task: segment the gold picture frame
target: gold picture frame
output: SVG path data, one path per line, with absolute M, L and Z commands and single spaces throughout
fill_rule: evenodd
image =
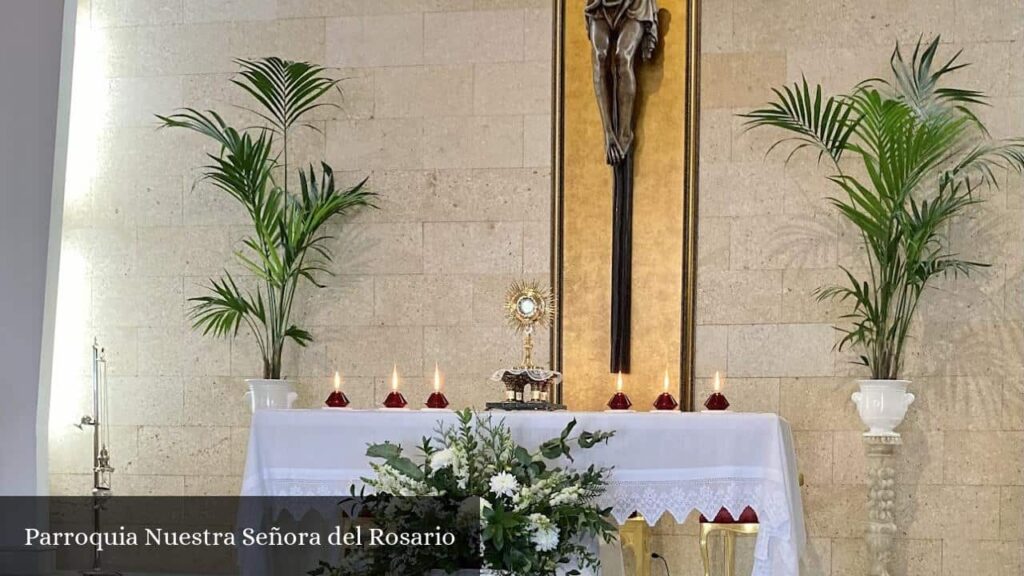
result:
M 699 105 L 700 29 L 700 0 L 662 0 L 659 4 L 671 4 L 685 12 L 685 62 L 660 62 L 662 66 L 685 65 L 685 80 L 682 98 L 683 104 L 682 162 L 680 183 L 681 261 L 679 265 L 678 388 L 680 409 L 688 412 L 694 409 L 694 377 L 697 241 L 697 211 L 699 180 L 699 157 L 700 109 Z M 572 314 L 572 306 L 566 306 L 565 261 L 566 121 L 566 30 L 575 35 L 585 27 L 582 12 L 576 13 L 579 4 L 587 0 L 554 0 L 552 33 L 554 40 L 552 75 L 552 194 L 551 200 L 552 234 L 551 275 L 557 313 L 552 323 L 551 342 L 551 363 L 554 370 L 565 371 L 563 339 L 565 335 L 566 313 Z M 593 409 L 602 389 L 598 383 L 587 395 L 586 407 Z M 571 389 L 580 384 L 569 369 L 563 385 Z M 680 22 L 671 22 L 671 15 L 663 7 L 659 15 L 667 16 L 669 27 L 678 26 Z M 556 402 L 566 402 L 566 397 L 561 386 L 556 395 Z M 676 29 L 675 42 L 684 41 Z M 591 385 L 592 376 L 588 376 L 586 385 Z M 572 57 L 579 63 L 577 54 Z M 578 38 L 574 48 L 579 47 Z

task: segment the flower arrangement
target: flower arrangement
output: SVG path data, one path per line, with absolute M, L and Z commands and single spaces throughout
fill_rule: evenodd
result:
M 617 529 L 608 519 L 610 510 L 595 503 L 606 489 L 610 469 L 592 466 L 579 470 L 557 465 L 563 458 L 572 462 L 572 448 L 589 449 L 610 439 L 615 432 L 584 431 L 572 437 L 577 421 L 570 422 L 557 437 L 544 442 L 537 450 L 531 451 L 515 442 L 504 420 L 495 421 L 490 415 L 476 415 L 468 409 L 457 413 L 458 425 L 438 424 L 434 438 L 424 438 L 416 461 L 403 455 L 402 447 L 389 443 L 370 445 L 366 455 L 382 461 L 371 463 L 377 477 L 364 479 L 367 485 L 380 493 L 407 498 L 433 498 L 449 502 L 460 519 L 473 514 L 479 530 L 479 550 L 484 568 L 511 576 L 553 575 L 559 567 L 567 574 L 581 574 L 576 568 L 596 570 L 600 561 L 587 543 L 600 538 L 609 541 Z M 452 571 L 461 566 L 437 566 Z

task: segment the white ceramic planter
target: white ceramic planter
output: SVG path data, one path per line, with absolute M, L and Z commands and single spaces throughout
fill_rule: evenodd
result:
M 298 396 L 291 384 L 286 380 L 250 379 L 245 381 L 249 389 L 244 395 L 249 401 L 252 411 L 267 409 L 290 409 Z
M 909 407 L 915 399 L 915 395 L 906 391 L 910 381 L 904 380 L 858 380 L 860 390 L 852 395 L 851 399 L 857 407 L 860 418 L 869 429 L 864 436 L 900 436 L 894 429 L 902 423 Z

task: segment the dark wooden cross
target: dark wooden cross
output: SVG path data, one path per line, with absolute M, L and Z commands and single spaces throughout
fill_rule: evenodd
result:
M 613 221 L 610 372 L 630 372 L 632 229 L 633 189 L 633 159 L 635 146 L 635 111 L 637 96 L 636 62 L 650 60 L 658 43 L 657 8 L 656 0 L 588 0 L 584 10 L 591 43 L 595 90 L 604 131 L 607 164 L 612 166 L 614 178 L 613 199 Z

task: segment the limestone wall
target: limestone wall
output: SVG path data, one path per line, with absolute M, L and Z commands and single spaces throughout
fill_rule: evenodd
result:
M 246 101 L 230 83 L 234 58 L 273 55 L 322 63 L 344 80 L 338 108 L 317 110 L 313 130 L 300 133 L 298 153 L 303 162 L 324 159 L 350 183 L 368 175 L 381 209 L 364 212 L 333 227 L 336 276 L 323 291 L 307 285 L 300 311 L 317 341 L 304 351 L 292 346 L 284 370 L 299 386 L 301 407 L 322 405 L 336 368 L 346 379 L 345 389 L 357 407 L 379 404 L 396 363 L 411 402 L 424 402 L 436 361 L 446 375 L 446 390 L 453 403 L 481 405 L 500 394 L 488 378 L 495 368 L 519 361 L 519 341 L 505 326 L 501 309 L 506 286 L 520 277 L 548 280 L 550 244 L 550 11 L 543 0 L 192 1 L 82 0 L 80 56 L 90 76 L 79 85 L 87 105 L 75 126 L 84 146 L 96 147 L 94 164 L 70 185 L 64 233 L 65 341 L 62 377 L 55 384 L 52 465 L 54 492 L 83 492 L 90 483 L 90 437 L 69 427 L 88 406 L 88 347 L 94 334 L 108 349 L 114 448 L 119 488 L 125 493 L 232 493 L 238 490 L 248 431 L 243 379 L 260 375 L 259 353 L 249 338 L 233 343 L 203 337 L 188 328 L 185 299 L 202 294 L 202 283 L 225 268 L 240 272 L 231 255 L 247 232 L 245 215 L 233 200 L 205 185 L 193 186 L 208 145 L 188 133 L 156 129 L 154 114 L 185 106 L 217 109 L 244 127 L 254 119 L 233 107 Z M 548 359 L 546 337 L 537 346 L 541 361 Z
M 775 136 L 770 132 L 745 133 L 737 114 L 767 101 L 769 87 L 806 78 L 841 92 L 862 79 L 888 74 L 888 59 L 897 38 L 910 45 L 922 34 L 943 36 L 946 58 L 963 48 L 963 60 L 974 65 L 958 74 L 966 86 L 986 91 L 994 98 L 983 116 L 996 136 L 1024 135 L 1024 5 L 1014 0 L 821 1 L 817 0 L 707 0 L 703 1 L 702 145 L 698 319 L 698 375 L 706 378 L 725 365 L 728 396 L 738 410 L 776 410 L 790 421 L 795 433 L 810 542 L 811 574 L 864 575 L 861 519 L 865 517 L 864 462 L 859 420 L 848 398 L 862 369 L 849 363 L 850 355 L 829 353 L 836 336 L 830 327 L 843 309 L 831 304 L 816 304 L 812 292 L 819 285 L 839 279 L 838 265 L 855 265 L 860 257 L 857 237 L 823 199 L 833 193 L 808 156 L 784 165 L 785 154 L 763 155 Z M 971 217 L 954 224 L 955 249 L 965 256 L 993 264 L 975 277 L 941 282 L 925 296 L 906 371 L 917 399 L 903 428 L 897 520 L 901 537 L 894 575 L 1020 574 L 1021 566 L 1024 465 L 1024 388 L 1024 210 L 1021 179 L 1013 176 L 1002 190 L 984 194 L 986 201 Z
M 68 281 L 90 295 L 75 305 L 79 345 L 95 333 L 109 348 L 119 489 L 130 494 L 231 493 L 237 491 L 248 432 L 241 380 L 258 371 L 252 345 L 206 340 L 188 330 L 184 299 L 200 293 L 199 284 L 225 266 L 245 227 L 243 215 L 208 187 L 191 188 L 203 149 L 190 135 L 155 130 L 151 114 L 189 105 L 227 109 L 238 94 L 227 85 L 234 57 L 272 54 L 324 62 L 346 77 L 343 108 L 322 111 L 300 145 L 306 158 L 324 158 L 351 180 L 367 173 L 381 194 L 381 211 L 364 213 L 339 227 L 337 278 L 304 303 L 317 343 L 288 359 L 288 374 L 299 381 L 303 407 L 320 404 L 335 367 L 345 373 L 349 395 L 362 407 L 378 402 L 393 361 L 406 377 L 412 400 L 424 394 L 435 360 L 448 375 L 449 394 L 458 404 L 479 403 L 497 393 L 483 382 L 493 367 L 516 360 L 517 342 L 502 325 L 499 307 L 505 285 L 519 276 L 547 279 L 549 246 L 550 0 L 94 0 L 85 6 L 97 74 L 93 93 L 95 160 L 68 199 L 64 236 Z M 778 411 L 795 429 L 809 534 L 810 576 L 862 574 L 861 522 L 866 502 L 860 424 L 848 399 L 860 370 L 832 350 L 839 307 L 813 302 L 812 289 L 838 278 L 838 265 L 857 262 L 857 239 L 823 200 L 831 191 L 810 161 L 762 157 L 772 134 L 745 134 L 735 114 L 766 101 L 771 87 L 806 76 L 839 91 L 868 76 L 884 74 L 894 41 L 941 33 L 975 65 L 960 75 L 995 98 L 984 115 L 996 135 L 1024 134 L 1024 9 L 1018 0 L 866 0 L 704 0 L 697 396 L 703 398 L 715 369 L 727 375 L 726 391 L 736 410 Z M 1021 181 L 1015 178 L 954 230 L 958 251 L 994 265 L 975 278 L 943 281 L 924 302 L 907 371 L 918 399 L 903 429 L 899 520 L 902 539 L 894 575 L 1020 574 L 1024 504 L 1024 205 Z M 61 357 L 70 376 L 55 384 L 55 408 L 69 425 L 54 424 L 51 447 L 52 485 L 57 493 L 85 493 L 90 439 L 69 427 L 83 403 L 88 381 L 83 353 Z M 666 519 L 659 527 L 655 548 L 673 560 L 673 574 L 700 574 L 693 522 L 678 527 Z

